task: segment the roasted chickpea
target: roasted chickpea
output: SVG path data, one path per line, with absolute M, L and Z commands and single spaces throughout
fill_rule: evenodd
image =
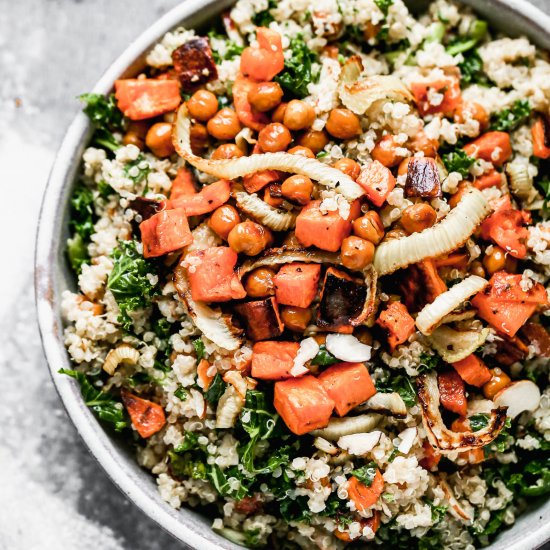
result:
M 272 110 L 280 104 L 283 96 L 283 91 L 280 85 L 276 82 L 259 82 L 252 87 L 248 94 L 248 100 L 254 109 L 261 112 L 264 112 Z
M 509 255 L 507 255 L 504 270 L 508 273 L 516 273 L 518 264 L 518 260 L 515 258 Z
M 208 147 L 209 139 L 209 135 L 207 129 L 204 125 L 199 123 L 191 124 L 190 135 L 190 141 L 192 152 L 195 154 L 202 154 L 203 150 Z
M 385 135 L 377 143 L 371 153 L 372 158 L 378 161 L 387 167 L 391 168 L 399 164 L 404 157 L 396 152 L 399 146 L 395 141 L 393 135 Z
M 407 236 L 408 234 L 405 230 L 397 227 L 396 228 L 389 230 L 385 235 L 384 241 L 390 241 L 396 239 L 400 239 Z
M 160 122 L 152 125 L 150 129 L 148 130 L 145 141 L 147 146 L 156 157 L 163 158 L 168 157 L 175 152 L 175 151 L 172 141 L 172 124 L 165 122 Z
M 366 22 L 365 27 L 363 33 L 365 40 L 367 41 L 371 40 L 376 37 L 376 36 L 380 30 L 381 26 L 373 24 L 370 20 Z
M 328 143 L 329 139 L 325 131 L 319 131 L 308 129 L 298 138 L 297 143 L 302 146 L 308 148 L 315 154 L 316 154 L 323 150 Z
M 375 211 L 369 211 L 363 216 L 353 221 L 352 225 L 354 234 L 359 237 L 367 240 L 376 245 L 378 245 L 384 236 L 385 231 L 379 214 Z
M 269 184 L 264 190 L 264 196 L 263 201 L 275 208 L 279 208 L 282 205 L 283 201 L 281 189 L 281 185 L 277 184 Z
M 487 128 L 489 124 L 489 117 L 487 112 L 481 104 L 474 102 L 464 102 L 459 105 L 455 112 L 454 117 L 456 121 L 463 124 L 472 119 L 473 119 L 479 122 L 480 131 Z
M 297 174 L 287 178 L 282 184 L 281 189 L 282 195 L 291 201 L 303 205 L 308 204 L 311 199 L 311 195 L 313 191 L 313 183 L 309 177 Z
M 333 59 L 338 59 L 339 51 L 338 47 L 334 44 L 328 44 L 323 47 L 323 55 Z
M 451 196 L 448 202 L 451 208 L 455 208 L 463 197 L 469 186 L 469 182 L 461 182 L 458 187 L 457 191 Z
M 408 233 L 413 233 L 422 231 L 434 225 L 437 219 L 437 213 L 431 206 L 425 203 L 417 203 L 408 207 L 403 211 L 401 219 L 401 224 Z
M 343 158 L 336 161 L 332 166 L 347 175 L 352 179 L 355 180 L 359 177 L 361 170 L 360 166 L 357 162 L 352 159 L 347 158 Z
M 500 247 L 496 245 L 493 245 L 490 253 L 486 253 L 483 259 L 483 265 L 487 273 L 491 275 L 498 271 L 500 271 L 504 269 L 506 262 L 506 252 Z
M 375 248 L 373 243 L 355 236 L 350 236 L 343 240 L 340 254 L 342 263 L 346 268 L 354 270 L 361 270 L 371 263 L 374 256 L 374 252 Z
M 486 398 L 492 400 L 498 392 L 508 386 L 511 382 L 511 378 L 498 367 L 490 370 L 492 377 L 490 381 L 483 385 L 483 392 Z
M 229 245 L 235 252 L 244 254 L 249 256 L 253 256 L 257 255 L 265 249 L 273 240 L 270 230 L 261 225 L 251 221 L 246 221 L 238 224 L 231 230 L 228 236 L 228 241 Z
M 403 176 L 407 174 L 408 168 L 409 163 L 412 157 L 407 157 L 401 161 L 398 167 L 398 176 Z
M 428 138 L 424 131 L 420 131 L 412 140 L 410 144 L 411 149 L 415 152 L 423 152 L 424 156 L 432 158 L 436 156 L 439 145 L 439 141 Z
M 244 156 L 243 152 L 236 144 L 232 143 L 227 143 L 219 146 L 212 154 L 211 158 L 214 160 L 227 159 L 238 158 Z
M 341 108 L 331 109 L 326 125 L 326 129 L 329 134 L 336 138 L 346 140 L 354 137 L 361 133 L 361 127 L 359 117 L 348 109 Z
M 140 150 L 144 150 L 145 146 L 145 138 L 147 134 L 149 127 L 149 123 L 146 121 L 131 121 L 128 126 L 127 131 L 123 137 L 123 145 L 129 145 L 131 144 L 137 146 Z
M 271 116 L 273 122 L 283 123 L 284 119 L 284 116 L 288 103 L 284 102 L 281 102 L 276 108 L 273 112 Z
M 187 107 L 191 116 L 197 120 L 202 122 L 206 122 L 214 116 L 218 110 L 218 101 L 216 96 L 212 92 L 205 90 L 197 90 L 190 98 L 187 102 Z
M 285 126 L 291 130 L 302 130 L 310 127 L 315 118 L 315 112 L 312 106 L 301 100 L 291 100 L 288 104 L 285 113 L 283 122 Z
M 307 158 L 315 158 L 315 155 L 312 150 L 306 147 L 300 146 L 297 146 L 293 147 L 287 151 L 290 154 L 294 154 L 303 156 Z
M 315 340 L 319 346 L 324 345 L 325 345 L 326 341 L 326 333 L 317 333 L 312 336 Z
M 285 151 L 292 140 L 292 137 L 289 130 L 281 123 L 270 123 L 261 130 L 258 135 L 258 144 L 263 152 L 274 152 Z
M 471 263 L 469 271 L 472 275 L 476 275 L 484 278 L 486 274 L 482 264 L 480 261 L 476 260 Z
M 223 239 L 227 240 L 229 233 L 241 220 L 238 211 L 232 206 L 227 204 L 217 208 L 212 214 L 208 220 L 208 224 L 211 229 Z
M 207 127 L 209 133 L 215 138 L 219 140 L 230 140 L 234 139 L 241 129 L 241 125 L 235 111 L 229 108 L 223 108 L 216 113 L 213 117 L 208 120 Z
M 310 322 L 312 317 L 311 309 L 292 306 L 285 306 L 280 310 L 281 319 L 287 329 L 302 333 L 306 329 Z
M 274 295 L 275 289 L 273 279 L 276 273 L 272 270 L 267 268 L 260 267 L 252 271 L 245 280 L 244 287 L 248 296 L 255 298 L 261 298 Z

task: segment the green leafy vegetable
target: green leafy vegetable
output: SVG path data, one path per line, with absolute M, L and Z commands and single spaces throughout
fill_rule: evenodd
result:
M 136 159 L 129 162 L 124 165 L 124 174 L 133 181 L 136 185 L 146 180 L 148 176 L 151 171 L 151 166 L 141 153 Z
M 491 117 L 491 130 L 509 132 L 515 130 L 529 118 L 531 113 L 531 108 L 528 100 L 516 100 L 511 107 L 494 114 Z
M 216 32 L 217 31 L 212 30 L 207 34 L 212 44 L 212 39 L 223 41 L 225 42 L 225 50 L 222 56 L 216 48 L 212 47 L 212 53 L 215 63 L 218 64 L 225 60 L 229 60 L 233 59 L 241 54 L 244 48 L 245 47 L 241 46 L 230 40 L 229 40 L 227 36 Z
M 113 426 L 116 431 L 121 431 L 129 425 L 122 403 L 116 399 L 109 393 L 103 391 L 93 386 L 88 376 L 79 371 L 66 369 L 61 369 L 57 372 L 70 376 L 79 382 L 82 396 L 86 405 L 103 421 Z
M 377 472 L 377 465 L 373 462 L 371 462 L 366 465 L 352 471 L 351 474 L 355 477 L 362 483 L 368 487 L 372 485 L 374 479 Z
M 311 364 L 313 365 L 328 366 L 339 362 L 339 360 L 334 357 L 326 348 L 326 347 L 323 343 L 319 348 L 317 355 L 311 360 Z
M 74 237 L 67 240 L 67 253 L 71 267 L 77 275 L 81 273 L 82 265 L 89 263 L 90 259 L 87 248 L 87 245 L 82 237 L 79 233 L 75 233 Z
M 242 483 L 243 479 L 240 475 L 235 467 L 229 468 L 228 470 L 222 471 L 218 465 L 214 464 L 210 468 L 208 472 L 208 478 L 218 493 L 223 496 L 228 496 L 237 500 L 244 498 L 248 492 L 246 485 Z M 237 477 L 241 482 L 236 489 L 228 480 L 233 477 Z
M 121 112 L 117 107 L 114 93 L 107 96 L 93 93 L 79 95 L 79 99 L 85 103 L 84 112 L 96 127 L 93 138 L 93 142 L 109 150 L 116 151 L 121 145 L 114 137 L 112 131 L 122 130 L 123 117 Z
M 449 172 L 457 172 L 461 174 L 463 178 L 467 178 L 469 175 L 469 168 L 475 163 L 475 158 L 468 156 L 464 150 L 460 149 L 457 149 L 442 156 L 443 163 Z
M 384 380 L 380 380 L 376 382 L 376 388 L 378 392 L 385 393 L 398 392 L 407 407 L 413 407 L 416 403 L 416 392 L 410 377 L 403 374 L 399 374 L 394 376 L 390 375 Z
M 463 53 L 474 48 L 486 35 L 488 28 L 487 22 L 478 19 L 473 21 L 466 35 L 457 37 L 456 39 L 451 42 L 447 48 L 447 52 L 451 55 L 456 55 L 460 53 Z
M 82 183 L 78 183 L 71 198 L 71 214 L 70 227 L 74 232 L 73 237 L 67 240 L 67 252 L 71 266 L 76 273 L 80 274 L 83 264 L 88 263 L 90 259 L 87 248 L 90 238 L 94 231 L 94 222 L 96 218 L 93 207 L 94 199 L 92 191 Z
M 471 51 L 463 53 L 464 60 L 458 64 L 461 72 L 461 79 L 460 81 L 461 87 L 472 84 L 477 84 L 486 86 L 489 85 L 489 80 L 483 70 L 483 64 L 481 58 L 476 50 L 471 50 Z
M 446 30 L 446 26 L 441 22 L 435 22 L 430 25 L 428 29 L 429 31 L 427 36 L 424 41 L 426 43 L 430 43 L 434 42 L 441 43 L 445 35 Z
M 440 355 L 436 354 L 431 355 L 427 353 L 422 353 L 419 358 L 420 360 L 418 369 L 417 369 L 419 373 L 427 372 L 436 368 L 439 364 L 440 360 Z
M 179 385 L 177 389 L 174 393 L 175 396 L 182 401 L 184 401 L 188 398 L 189 394 L 187 390 L 181 385 Z
M 426 500 L 426 502 L 431 508 L 432 516 L 432 520 L 434 523 L 438 523 L 443 520 L 446 514 L 448 509 L 448 505 L 435 505 L 431 500 Z
M 200 446 L 198 442 L 199 434 L 195 432 L 186 432 L 185 434 L 183 443 L 182 443 L 174 448 L 174 452 L 179 454 L 187 451 L 196 450 L 200 448 Z
M 200 459 L 196 453 L 188 452 L 184 454 L 179 454 L 175 451 L 168 451 L 169 463 L 170 470 L 173 476 L 179 479 L 189 478 L 206 480 L 208 476 L 206 464 Z
M 195 351 L 197 359 L 197 361 L 201 361 L 205 356 L 205 347 L 204 343 L 201 338 L 196 338 L 198 339 L 193 340 L 193 344 Z
M 543 199 L 543 206 L 542 210 L 545 217 L 550 214 L 550 179 L 544 178 L 534 183 L 539 189 L 542 195 Z
M 274 17 L 270 14 L 271 10 L 277 7 L 277 3 L 276 0 L 268 0 L 268 6 L 266 9 L 259 12 L 252 17 L 252 21 L 256 26 L 261 27 L 268 27 L 270 22 L 274 21 Z
M 391 5 L 393 5 L 393 0 L 374 0 L 374 2 L 379 9 L 381 10 L 385 17 L 388 15 L 388 12 Z
M 205 398 L 210 404 L 216 404 L 225 391 L 226 385 L 219 373 L 217 372 L 204 396 Z
M 158 291 L 156 286 L 151 283 L 149 275 L 155 271 L 152 263 L 144 258 L 137 250 L 135 241 L 122 241 L 112 254 L 114 261 L 114 267 L 108 278 L 107 285 L 117 302 L 120 312 L 118 319 L 124 329 L 131 330 L 132 322 L 129 313 L 149 306 L 152 299 Z
M 308 84 L 318 81 L 318 72 L 313 66 L 319 59 L 317 54 L 309 49 L 306 44 L 301 35 L 298 35 L 291 39 L 289 48 L 292 52 L 292 55 L 289 59 L 285 59 L 285 66 L 282 72 L 275 77 L 275 80 L 286 90 L 297 97 L 302 98 L 308 95 Z
M 492 452 L 501 453 L 506 451 L 510 443 L 510 435 L 508 431 L 511 426 L 511 420 L 507 417 L 505 425 L 495 440 L 488 445 L 484 447 L 486 455 L 490 454 Z M 483 413 L 479 413 L 471 416 L 468 418 L 472 431 L 476 432 L 486 427 L 489 421 L 489 416 Z
M 288 522 L 292 521 L 309 523 L 311 519 L 311 513 L 308 504 L 308 498 L 304 496 L 297 496 L 294 500 L 288 497 L 279 503 L 281 517 Z

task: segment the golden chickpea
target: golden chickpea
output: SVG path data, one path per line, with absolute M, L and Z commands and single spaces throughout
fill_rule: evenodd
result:
M 215 138 L 219 140 L 230 140 L 234 139 L 241 129 L 241 125 L 235 111 L 229 108 L 223 108 L 216 113 L 213 117 L 208 120 L 207 127 L 209 133 Z
M 280 85 L 276 82 L 259 82 L 248 92 L 248 100 L 254 109 L 261 112 L 264 112 L 272 110 L 280 104 L 283 96 L 283 91 Z
M 375 248 L 373 243 L 355 236 L 350 236 L 343 240 L 340 254 L 342 263 L 346 268 L 354 270 L 359 270 L 363 269 L 372 262 L 374 255 Z
M 143 151 L 145 147 L 145 143 L 143 139 L 137 134 L 135 132 L 127 131 L 123 137 L 122 142 L 125 145 L 134 145 Z
M 244 156 L 244 152 L 234 143 L 227 143 L 219 146 L 212 154 L 211 158 L 214 160 L 228 159 L 237 158 Z
M 270 123 L 261 130 L 258 135 L 258 144 L 263 152 L 274 152 L 285 151 L 292 140 L 292 137 L 289 130 L 281 123 Z
M 458 187 L 457 191 L 449 198 L 448 202 L 451 208 L 455 208 L 463 197 L 469 186 L 469 182 L 461 182 Z
M 359 176 L 361 171 L 361 167 L 357 162 L 352 159 L 348 158 L 343 158 L 336 161 L 332 166 L 350 177 L 351 179 L 356 180 Z
M 394 167 L 400 163 L 403 157 L 396 152 L 399 146 L 392 135 L 385 135 L 377 142 L 374 148 L 371 152 L 371 155 L 373 159 L 378 161 L 388 168 Z
M 376 211 L 369 211 L 363 216 L 352 221 L 353 231 L 356 236 L 369 241 L 376 245 L 380 243 L 385 233 L 382 221 L 379 215 Z
M 245 280 L 244 287 L 248 296 L 255 298 L 261 298 L 274 295 L 275 289 L 273 279 L 276 273 L 272 270 L 267 268 L 260 267 L 252 271 Z
M 457 122 L 463 124 L 472 119 L 479 122 L 480 130 L 483 130 L 487 128 L 489 124 L 489 117 L 487 112 L 481 104 L 474 102 L 462 102 L 455 111 L 454 117 Z
M 486 274 L 482 264 L 480 261 L 476 260 L 471 263 L 469 271 L 472 275 L 476 275 L 484 278 Z
M 147 146 L 156 157 L 163 158 L 170 157 L 175 151 L 172 141 L 172 124 L 165 122 L 160 122 L 152 125 L 150 129 L 148 130 L 145 141 Z
M 191 124 L 190 135 L 190 141 L 192 152 L 199 155 L 208 147 L 209 141 L 209 135 L 207 129 L 204 125 L 199 123 Z
M 297 174 L 286 179 L 282 184 L 281 189 L 282 195 L 291 201 L 303 205 L 308 204 L 311 199 L 311 195 L 313 191 L 313 183 L 309 177 Z
M 315 112 L 312 106 L 301 100 L 290 100 L 285 111 L 283 123 L 288 128 L 294 131 L 309 128 L 315 119 Z
M 490 253 L 486 253 L 483 259 L 483 265 L 488 274 L 491 275 L 498 271 L 500 271 L 504 269 L 506 262 L 506 253 L 501 247 L 494 245 Z
M 408 233 L 419 232 L 433 226 L 437 219 L 437 213 L 431 206 L 425 203 L 417 203 L 408 207 L 403 211 L 401 219 L 401 224 Z
M 365 25 L 365 27 L 363 33 L 365 40 L 368 41 L 376 37 L 382 26 L 373 24 L 371 21 L 367 21 Z
M 410 145 L 412 150 L 415 152 L 423 152 L 424 156 L 432 158 L 436 156 L 439 145 L 439 141 L 428 138 L 424 131 L 420 131 L 412 140 Z
M 281 319 L 287 329 L 293 331 L 302 333 L 308 326 L 312 318 L 312 314 L 311 309 L 292 306 L 285 306 L 280 310 Z
M 230 232 L 228 236 L 228 241 L 229 245 L 235 252 L 244 254 L 249 256 L 253 256 L 257 255 L 270 245 L 273 240 L 270 230 L 261 225 L 251 221 L 246 221 L 236 225 Z
M 296 146 L 286 151 L 290 154 L 300 155 L 303 156 L 307 158 L 315 158 L 315 155 L 312 150 L 306 147 L 300 146 Z
M 282 102 L 276 107 L 271 116 L 273 122 L 283 123 L 285 113 L 288 103 L 284 102 Z
M 212 214 L 208 220 L 208 224 L 211 229 L 223 239 L 227 240 L 229 233 L 241 220 L 238 211 L 232 206 L 227 204 L 217 208 Z
M 309 148 L 314 154 L 316 154 L 323 150 L 328 143 L 329 139 L 325 131 L 318 131 L 309 129 L 304 132 L 297 140 L 298 145 Z
M 264 195 L 263 199 L 266 203 L 275 208 L 279 208 L 282 204 L 284 199 L 282 198 L 281 185 L 279 184 L 271 184 L 264 189 Z
M 326 125 L 326 129 L 329 134 L 336 138 L 346 140 L 354 137 L 361 133 L 361 127 L 359 118 L 351 110 L 340 108 L 335 108 L 330 113 Z
M 140 150 L 144 150 L 145 146 L 145 138 L 147 134 L 149 127 L 149 123 L 146 121 L 133 121 L 128 124 L 127 131 L 122 140 L 124 145 L 129 145 L 131 144 L 137 146 Z
M 516 273 L 517 271 L 518 264 L 518 260 L 512 256 L 508 255 L 506 258 L 506 261 L 504 269 L 507 273 Z
M 498 367 L 490 370 L 492 377 L 490 381 L 483 385 L 483 392 L 486 398 L 492 400 L 497 393 L 501 390 L 508 386 L 511 382 L 511 378 Z
M 319 346 L 324 345 L 325 345 L 326 341 L 326 336 L 328 336 L 324 333 L 317 333 L 312 336 L 315 340 Z
M 408 170 L 408 166 L 411 159 L 411 157 L 407 157 L 401 161 L 398 167 L 398 175 L 401 176 L 406 175 Z
M 212 118 L 218 111 L 218 99 L 212 92 L 205 90 L 197 90 L 187 102 L 187 107 L 191 116 L 197 120 L 203 122 L 205 122 Z

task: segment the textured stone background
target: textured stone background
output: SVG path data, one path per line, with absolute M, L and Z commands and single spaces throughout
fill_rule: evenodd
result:
M 0 183 L 2 207 L 0 211 L 0 240 L 2 255 L 0 272 L 0 550 L 169 550 L 181 547 L 119 493 L 84 446 L 62 408 L 48 375 L 40 345 L 34 310 L 32 286 L 32 261 L 35 229 L 41 197 L 54 156 L 67 126 L 79 107 L 76 96 L 89 90 L 104 70 L 132 38 L 179 1 L 172 0 L 0 0 Z M 550 0 L 536 0 L 536 4 L 550 12 Z

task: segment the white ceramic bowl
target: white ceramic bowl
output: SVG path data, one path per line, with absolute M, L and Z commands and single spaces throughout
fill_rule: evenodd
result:
M 122 492 L 126 495 L 150 517 L 177 539 L 191 547 L 203 550 L 242 548 L 213 533 L 210 528 L 211 520 L 192 510 L 184 508 L 177 511 L 160 499 L 153 477 L 138 466 L 133 452 L 120 440 L 104 429 L 83 402 L 78 385 L 68 377 L 56 374 L 59 368 L 70 368 L 70 362 L 63 343 L 60 310 L 60 298 L 63 290 L 76 287 L 74 278 L 68 267 L 64 251 L 68 235 L 69 199 L 81 161 L 81 156 L 90 138 L 91 128 L 85 114 L 79 114 L 69 128 L 55 161 L 44 196 L 37 235 L 35 265 L 35 283 L 37 311 L 43 345 L 54 383 L 72 421 L 92 453 Z M 94 92 L 109 93 L 116 78 L 135 75 L 144 65 L 143 55 L 169 30 L 181 24 L 190 27 L 200 26 L 232 4 L 232 0 L 186 0 L 161 18 L 135 40 L 109 68 L 94 88 Z M 464 4 L 472 5 L 486 20 L 511 35 L 525 34 L 542 48 L 550 49 L 550 18 L 524 0 L 464 0 Z M 539 547 L 550 539 L 550 500 L 532 508 L 519 518 L 513 528 L 502 532 L 489 549 L 532 550 Z M 411 2 L 413 8 L 421 7 L 419 2 Z

